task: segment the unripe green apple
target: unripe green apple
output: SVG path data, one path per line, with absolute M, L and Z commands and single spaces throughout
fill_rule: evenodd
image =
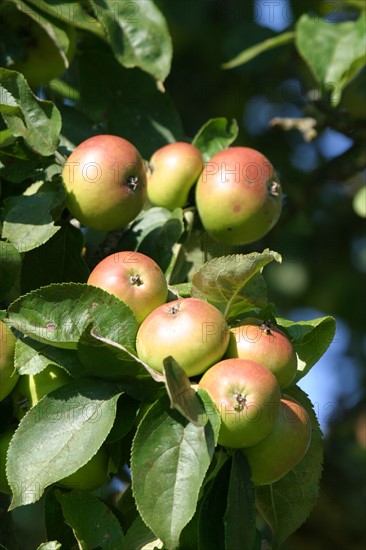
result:
M 0 321 L 0 401 L 1 401 L 10 394 L 17 383 L 19 376 L 15 370 L 14 363 L 14 356 L 16 339 L 14 335 L 4 322 Z
M 22 73 L 28 82 L 30 86 L 37 86 L 46 84 L 51 80 L 59 77 L 65 72 L 65 61 L 54 41 L 48 33 L 35 19 L 16 9 L 14 4 L 7 4 L 2 13 L 7 29 L 14 32 L 19 42 L 24 47 L 24 58 L 15 60 L 8 68 Z M 52 25 L 60 26 L 62 30 L 66 32 L 69 42 L 66 54 L 67 61 L 71 62 L 74 56 L 76 47 L 76 32 L 73 26 L 64 24 L 59 21 L 53 20 Z
M 240 448 L 254 445 L 269 435 L 273 428 L 278 413 L 280 400 L 280 388 L 276 378 L 268 369 L 253 361 L 237 358 L 223 360 L 208 369 L 199 382 L 199 387 L 207 391 L 221 416 L 221 424 L 219 434 L 218 443 L 226 447 Z
M 172 356 L 189 376 L 201 374 L 224 355 L 228 344 L 229 338 L 228 326 L 224 317 L 220 311 L 210 304 L 202 300 L 194 298 L 185 298 L 166 303 L 152 311 L 142 323 L 138 331 L 136 341 L 137 356 L 158 372 L 163 372 L 163 361 L 167 356 Z
M 189 192 L 202 171 L 203 167 L 203 159 L 199 150 L 193 144 L 182 142 L 176 142 L 164 146 L 157 150 L 152 156 L 149 163 L 149 167 L 147 175 L 147 193 L 149 201 L 154 205 L 164 207 L 170 210 L 173 210 L 178 207 L 182 207 L 186 204 Z
M 146 197 L 146 172 L 144 162 L 138 150 L 128 141 L 120 137 L 112 135 L 98 135 L 85 140 L 74 150 L 65 163 L 62 174 L 63 181 L 67 192 L 66 205 L 73 216 L 86 226 L 97 230 L 108 231 L 119 229 L 131 222 L 140 212 L 144 205 Z
M 271 163 L 263 154 L 253 149 L 245 147 L 232 147 L 215 154 L 206 165 L 196 185 L 196 205 L 203 225 L 206 230 L 214 239 L 228 244 L 239 245 L 250 243 L 256 241 L 266 235 L 279 219 L 282 207 L 282 195 L 281 186 Z
M 19 419 L 21 419 L 27 411 L 35 405 L 44 396 L 62 386 L 70 382 L 72 379 L 62 368 L 52 365 L 50 365 L 39 373 L 34 375 L 22 375 L 13 393 L 14 411 L 15 416 Z
M 11 494 L 11 490 L 7 480 L 6 473 L 6 461 L 7 453 L 9 446 L 11 440 L 15 432 L 15 428 L 11 427 L 4 432 L 0 435 L 0 493 Z
M 62 479 L 57 482 L 60 486 L 71 489 L 92 491 L 103 485 L 109 481 L 108 468 L 109 456 L 104 446 L 102 446 L 92 458 L 87 463 L 74 473 Z
M 152 259 L 144 254 L 132 251 L 122 251 L 111 255 L 103 259 L 92 271 L 87 282 L 89 284 L 100 288 L 114 295 L 128 305 L 133 312 L 139 325 L 147 316 L 147 315 L 157 307 L 166 302 L 168 291 L 167 281 L 159 265 Z
M 305 455 L 310 444 L 311 438 L 311 423 L 305 408 L 293 399 L 283 395 L 281 400 L 279 413 L 272 430 L 269 435 L 254 446 L 242 450 L 247 457 L 251 470 L 251 479 L 255 485 L 264 485 L 276 482 L 296 466 Z
M 296 353 L 291 343 L 283 332 L 273 325 L 258 319 L 252 318 L 246 318 L 241 324 L 230 329 L 230 340 L 226 355 L 227 358 L 236 357 L 245 359 L 249 359 L 261 364 L 270 370 L 276 377 L 282 389 L 286 387 L 293 381 L 297 368 L 297 358 Z

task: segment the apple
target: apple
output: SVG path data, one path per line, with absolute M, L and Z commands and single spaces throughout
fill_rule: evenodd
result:
M 59 50 L 51 36 L 35 19 L 22 12 L 17 10 L 14 4 L 8 4 L 2 12 L 4 22 L 8 30 L 12 31 L 16 37 L 18 42 L 23 48 L 24 52 L 24 56 L 10 64 L 8 68 L 19 72 L 23 74 L 30 86 L 36 86 L 43 85 L 56 78 L 60 77 L 65 71 L 65 60 Z M 74 56 L 76 47 L 76 31 L 73 26 L 64 24 L 57 20 L 52 20 L 48 26 L 50 33 L 55 33 L 52 27 L 59 28 L 65 32 L 69 41 L 67 49 L 65 53 L 67 63 L 71 62 Z
M 140 326 L 137 334 L 136 347 L 138 357 L 158 372 L 163 372 L 163 359 L 171 355 L 185 371 L 188 376 L 194 376 L 202 373 L 224 355 L 229 341 L 229 335 L 228 326 L 224 317 L 220 311 L 212 305 L 202 300 L 195 298 L 183 298 L 161 305 L 150 313 Z
M 159 265 L 151 258 L 141 253 L 130 251 L 122 251 L 111 255 L 103 259 L 92 271 L 88 279 L 87 283 L 100 288 L 114 295 L 128 305 L 133 312 L 139 325 L 147 316 L 147 315 L 157 307 L 166 302 L 168 291 L 167 281 Z
M 92 491 L 103 485 L 109 481 L 108 468 L 109 460 L 109 456 L 104 446 L 102 446 L 92 458 L 87 463 L 74 473 L 58 481 L 57 484 L 65 488 L 80 490 L 87 490 Z
M 135 218 L 143 208 L 146 197 L 146 172 L 144 162 L 138 150 L 126 139 L 112 135 L 99 135 L 87 139 L 77 146 L 65 163 L 62 174 L 63 181 L 67 194 L 66 205 L 73 216 L 79 220 L 81 224 L 93 229 L 104 231 L 116 230 L 125 226 Z
M 254 445 L 269 435 L 274 425 L 278 413 L 281 394 L 279 385 L 275 376 L 263 366 L 253 361 L 239 358 L 223 359 L 206 371 L 199 382 L 199 387 L 206 390 L 215 404 L 221 416 L 221 425 L 219 433 L 218 443 L 226 447 L 241 448 Z
M 11 440 L 15 432 L 15 428 L 9 426 L 0 436 L 0 493 L 11 494 L 11 490 L 7 480 L 6 471 L 6 463 L 7 453 L 9 446 Z
M 230 342 L 225 356 L 229 358 L 237 357 L 245 359 L 249 359 L 261 364 L 270 370 L 276 377 L 282 389 L 287 387 L 291 383 L 295 376 L 297 369 L 297 358 L 296 353 L 291 343 L 283 332 L 271 323 L 254 318 L 246 318 L 241 324 L 230 329 Z
M 14 414 L 18 419 L 21 419 L 27 411 L 35 405 L 44 396 L 62 386 L 70 382 L 73 379 L 63 369 L 54 365 L 50 365 L 39 373 L 34 375 L 21 375 L 20 379 L 13 392 Z
M 10 394 L 17 383 L 19 376 L 16 371 L 14 365 L 14 358 L 16 339 L 12 332 L 3 321 L 0 321 L 0 402 Z
M 206 230 L 215 240 L 234 245 L 242 245 L 256 241 L 266 235 L 279 219 L 282 207 L 282 195 L 281 186 L 270 161 L 262 154 L 254 149 L 246 147 L 232 147 L 215 154 L 206 165 L 196 185 L 196 205 L 202 224 Z
M 164 146 L 158 149 L 152 156 L 150 160 L 147 175 L 147 195 L 149 200 L 153 205 L 163 207 L 172 210 L 178 207 L 182 207 L 186 204 L 189 192 L 199 176 L 203 169 L 203 159 L 201 153 L 194 145 L 184 142 L 176 142 Z
M 269 435 L 254 446 L 244 449 L 243 452 L 247 458 L 251 471 L 251 479 L 255 485 L 264 485 L 276 482 L 296 466 L 305 455 L 309 447 L 311 439 L 311 423 L 305 408 L 292 398 L 283 395 L 280 404 L 280 409 L 273 428 Z

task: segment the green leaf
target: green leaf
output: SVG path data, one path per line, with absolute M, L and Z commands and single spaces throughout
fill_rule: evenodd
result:
M 2 68 L 0 68 L 0 110 L 7 126 L 14 136 L 22 137 L 30 149 L 39 154 L 45 156 L 51 155 L 57 148 L 60 130 L 61 130 L 61 117 L 59 111 L 52 102 L 38 99 L 33 93 L 23 75 L 19 73 Z M 12 113 L 7 112 L 10 106 L 12 109 Z M 17 111 L 15 112 L 15 106 L 17 106 Z
M 173 357 L 169 357 L 164 360 L 164 372 L 166 379 L 166 388 L 170 399 L 171 407 L 177 410 L 189 421 L 198 426 L 204 426 L 207 422 L 207 416 L 202 402 L 198 397 L 196 392 L 191 386 L 190 380 L 185 372 L 174 359 Z
M 263 41 L 255 45 L 248 48 L 239 54 L 229 61 L 220 66 L 224 69 L 229 69 L 237 67 L 246 63 L 256 57 L 262 53 L 277 47 L 280 46 L 285 45 L 294 41 L 296 34 L 295 32 L 289 31 L 273 37 Z
M 132 142 L 144 158 L 148 159 L 158 148 L 168 143 L 183 140 L 184 133 L 179 115 L 169 95 L 160 91 L 156 86 L 156 82 L 152 77 L 138 69 L 127 69 L 121 66 L 108 51 L 103 51 L 103 43 L 97 41 L 91 48 L 79 55 L 80 90 L 81 94 L 80 108 L 97 123 L 101 122 L 105 132 L 120 136 Z M 103 88 L 95 87 L 95 77 L 97 73 L 99 82 L 103 82 Z
M 184 232 L 183 211 L 179 207 L 172 212 L 162 207 L 152 207 L 152 208 L 142 211 L 138 217 L 134 220 L 128 229 L 123 235 L 118 246 L 121 250 L 134 250 L 147 255 L 156 261 L 164 272 L 169 268 L 174 254 L 174 246 L 178 241 Z
M 331 101 L 335 106 L 339 103 L 343 89 L 359 71 L 366 62 L 365 42 L 366 22 L 365 15 L 361 15 L 357 21 L 349 21 L 338 23 L 328 23 L 305 14 L 303 14 L 298 21 L 296 27 L 296 45 L 300 54 L 309 66 L 315 78 L 320 84 L 323 92 L 331 90 Z
M 106 335 L 113 340 L 124 344 L 133 348 L 137 330 L 136 321 L 129 307 L 117 298 L 101 289 L 84 284 L 70 283 L 53 284 L 33 291 L 19 298 L 10 305 L 8 309 L 9 323 L 24 334 L 36 340 L 62 348 L 76 349 L 78 341 L 88 325 L 93 324 L 101 335 Z
M 16 139 L 11 133 L 9 129 L 3 129 L 5 130 L 0 130 L 0 148 L 4 148 L 12 145 L 15 143 Z
M 126 394 L 122 394 L 118 401 L 116 419 L 106 441 L 107 445 L 121 440 L 125 436 L 126 436 L 133 426 L 136 420 L 137 414 L 140 406 L 140 402 Z
M 199 550 L 211 550 L 214 548 L 226 548 L 225 541 L 225 532 L 223 519 L 226 511 L 231 469 L 231 460 L 225 459 L 213 478 L 206 486 L 199 509 L 198 536 L 198 546 Z
M 209 421 L 205 427 L 198 427 L 186 421 L 177 411 L 170 409 L 168 396 L 162 396 L 147 412 L 139 424 L 133 443 L 131 459 L 132 484 L 136 504 L 143 520 L 162 542 L 167 549 L 177 548 L 181 531 L 193 516 L 196 508 L 199 491 L 214 453 L 216 430 L 211 420 L 216 412 L 210 410 Z
M 0 150 L 0 173 L 1 177 L 13 183 L 22 183 L 27 180 L 35 182 L 50 180 L 54 174 L 61 172 L 61 166 L 55 163 L 54 157 L 40 157 L 38 153 L 33 152 L 27 147 L 22 139 L 14 138 L 14 142 Z
M 66 493 L 56 492 L 57 498 L 61 505 L 64 518 L 67 524 L 71 526 L 81 550 L 91 550 L 96 548 L 109 550 L 112 548 L 123 548 L 124 535 L 120 524 L 116 517 L 108 506 L 95 495 L 82 491 L 73 491 Z
M 9 197 L 4 201 L 5 209 L 5 215 L 2 236 L 10 241 L 19 252 L 26 252 L 34 249 L 42 245 L 50 239 L 60 230 L 60 226 L 55 226 L 52 215 L 52 211 L 63 204 L 64 198 L 64 191 L 60 188 L 55 187 L 51 188 L 40 186 L 36 192 L 32 193 Z M 37 184 L 33 184 L 26 192 L 33 189 Z
M 126 533 L 121 550 L 140 550 L 145 549 L 147 544 L 151 543 L 156 542 L 156 537 L 152 531 L 145 524 L 140 516 L 137 516 Z
M 83 366 L 78 358 L 76 350 L 57 348 L 51 345 L 40 342 L 33 339 L 18 332 L 15 350 L 15 365 L 19 374 L 36 374 L 40 372 L 50 364 L 58 366 L 66 370 L 69 375 L 75 378 L 83 377 Z
M 107 338 L 102 337 L 93 329 L 89 325 L 81 337 L 78 346 L 78 355 L 83 365 L 82 376 L 94 376 L 106 379 L 118 381 L 125 391 L 137 399 L 141 399 L 153 393 L 157 388 L 157 382 L 163 382 L 165 377 L 159 373 L 155 372 L 138 358 L 131 345 L 125 346 Z
M 255 497 L 255 491 L 254 486 L 250 479 L 250 469 L 247 461 L 242 452 L 236 451 L 232 458 L 229 486 L 226 511 L 224 516 L 226 548 L 239 548 L 242 550 L 252 550 L 253 548 L 256 536 L 256 520 Z
M 59 550 L 63 547 L 62 546 L 59 542 L 55 541 L 48 541 L 50 542 L 43 543 L 36 549 L 39 550 Z
M 42 348 L 46 348 L 48 345 L 35 342 L 37 347 L 36 349 L 28 344 L 28 338 L 24 340 L 22 338 L 18 338 L 15 347 L 15 367 L 19 375 L 32 375 L 37 374 L 43 370 L 52 363 L 47 357 L 42 354 Z
M 265 282 L 260 273 L 264 266 L 274 260 L 281 262 L 280 254 L 272 251 L 266 250 L 262 253 L 239 254 L 215 258 L 206 263 L 192 278 L 192 296 L 206 300 L 220 310 L 227 318 L 232 319 L 243 312 L 265 307 L 267 303 Z
M 32 290 L 52 283 L 73 282 L 86 282 L 89 275 L 89 269 L 85 261 L 82 256 L 82 251 L 84 244 L 83 234 L 77 229 L 70 224 L 64 224 L 59 229 L 46 243 L 39 247 L 30 251 L 24 256 L 22 265 L 21 290 L 23 294 Z
M 1 283 L 0 290 L 0 300 L 3 301 L 11 290 L 19 276 L 21 265 L 21 256 L 17 249 L 11 244 L 4 241 L 0 241 L 0 279 Z
M 231 143 L 237 138 L 238 132 L 238 123 L 234 120 L 229 122 L 226 118 L 220 117 L 222 118 L 209 119 L 200 129 L 192 141 L 192 144 L 200 150 L 205 162 L 209 161 L 213 156 L 222 150 L 228 148 Z
M 103 36 L 103 31 L 99 22 L 90 14 L 90 10 L 87 12 L 79 1 L 66 0 L 27 0 L 27 3 L 34 5 L 38 9 L 46 14 L 50 15 L 78 28 L 94 33 L 99 36 Z
M 76 540 L 73 534 L 71 527 L 59 519 L 62 518 L 62 509 L 59 501 L 57 500 L 56 495 L 59 490 L 55 486 L 46 492 L 44 500 L 44 515 L 46 531 L 48 540 L 56 540 L 61 542 L 61 548 L 71 548 L 76 544 Z
M 257 506 L 262 516 L 271 528 L 274 538 L 273 548 L 276 549 L 281 547 L 285 540 L 301 526 L 310 514 L 318 498 L 320 476 L 321 478 L 323 457 L 322 434 L 311 403 L 306 394 L 298 386 L 290 389 L 286 389 L 286 393 L 294 398 L 304 406 L 308 413 L 312 424 L 312 437 L 310 446 L 304 458 L 296 465 L 294 469 L 274 484 L 257 488 Z
M 328 316 L 307 321 L 294 322 L 280 318 L 277 319 L 278 324 L 284 328 L 297 354 L 298 360 L 297 373 L 293 383 L 294 385 L 309 372 L 311 368 L 315 365 L 326 351 L 333 340 L 336 330 L 336 320 L 332 317 Z
M 146 0 L 142 3 L 126 1 L 122 0 L 116 3 L 109 3 L 105 0 L 92 0 L 90 4 L 94 5 L 96 15 L 104 30 L 107 39 L 117 60 L 126 68 L 138 67 L 153 76 L 160 81 L 164 81 L 170 71 L 172 52 L 172 44 L 166 21 L 163 15 L 154 3 L 150 0 Z
M 117 399 L 120 393 L 117 387 L 104 381 L 92 379 L 73 380 L 42 398 L 22 419 L 9 447 L 7 462 L 7 476 L 14 496 L 9 509 L 35 502 L 41 497 L 46 487 L 72 474 L 91 459 L 102 445 L 111 429 L 115 420 Z
M 177 296 L 177 300 L 179 298 L 191 297 L 191 283 L 189 282 L 187 283 L 183 283 L 175 284 L 169 287 L 170 291 L 175 295 Z
M 62 118 L 62 127 L 60 139 L 60 148 L 68 157 L 76 146 L 91 137 L 98 134 L 98 128 L 93 127 L 93 122 L 90 117 L 73 106 L 67 105 L 60 105 L 59 107 Z M 50 83 L 50 87 L 59 94 L 61 86 L 55 80 Z M 63 81 L 62 86 L 67 86 Z

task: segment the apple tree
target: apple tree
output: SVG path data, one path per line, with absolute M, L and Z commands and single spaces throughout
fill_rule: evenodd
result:
M 276 263 L 281 270 L 282 251 L 271 245 L 271 232 L 289 224 L 286 191 L 286 162 L 244 140 L 239 122 L 227 112 L 212 112 L 194 125 L 182 116 L 169 77 L 175 64 L 173 3 L 147 1 L 4 0 L 0 13 L 0 179 L 1 186 L 0 295 L 0 484 L 5 546 L 19 547 L 19 535 L 12 522 L 18 509 L 29 510 L 41 502 L 40 533 L 30 544 L 40 549 L 196 549 L 257 550 L 265 544 L 277 549 L 304 524 L 317 502 L 323 462 L 322 434 L 312 400 L 298 385 L 327 350 L 337 329 L 333 313 L 296 322 L 286 317 L 266 281 L 266 270 Z M 318 19 L 312 12 L 301 14 L 290 30 L 250 46 L 219 69 L 223 74 L 285 46 L 295 52 L 304 71 L 310 71 L 321 98 L 314 98 L 312 115 L 276 121 L 284 134 L 289 124 L 306 139 L 339 112 L 353 118 L 342 104 L 364 65 L 365 19 L 356 4 L 341 23 Z M 361 167 L 359 153 L 353 171 Z

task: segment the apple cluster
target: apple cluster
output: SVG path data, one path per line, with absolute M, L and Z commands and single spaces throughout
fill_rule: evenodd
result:
M 164 360 L 169 356 L 173 357 L 191 380 L 193 386 L 198 380 L 198 387 L 206 390 L 220 413 L 221 423 L 218 443 L 224 447 L 242 449 L 250 465 L 253 483 L 259 485 L 272 483 L 282 477 L 302 459 L 310 445 L 311 431 L 310 419 L 304 408 L 292 398 L 283 393 L 293 383 L 297 369 L 297 355 L 287 336 L 274 324 L 250 316 L 231 328 L 218 309 L 206 301 L 192 297 L 167 301 L 168 289 L 164 275 L 159 266 L 149 257 L 137 252 L 123 251 L 107 257 L 96 266 L 90 275 L 88 283 L 101 288 L 115 295 L 131 308 L 139 325 L 136 340 L 136 351 L 140 360 L 159 373 L 164 373 Z
M 205 163 L 199 149 L 190 143 L 176 142 L 161 147 L 154 153 L 148 162 L 144 161 L 136 147 L 127 140 L 114 135 L 99 135 L 90 138 L 81 143 L 67 159 L 62 174 L 67 196 L 66 204 L 71 214 L 86 226 L 97 230 L 110 231 L 124 227 L 134 219 L 147 204 L 172 210 L 188 205 L 192 196 L 204 229 L 217 241 L 235 245 L 241 245 L 253 242 L 265 236 L 280 218 L 282 204 L 281 185 L 272 165 L 262 153 L 247 147 L 230 147 L 219 152 Z
M 141 324 L 137 334 L 136 347 L 139 358 L 157 371 L 163 372 L 164 357 L 173 356 L 193 382 L 198 379 L 198 387 L 206 390 L 220 413 L 221 421 L 218 443 L 224 447 L 242 449 L 250 465 L 253 482 L 257 485 L 272 484 L 290 471 L 304 456 L 310 444 L 311 426 L 307 412 L 300 404 L 283 392 L 293 381 L 297 367 L 296 353 L 286 335 L 272 324 L 251 318 L 244 320 L 239 326 L 229 327 L 222 313 L 211 304 L 197 298 L 185 298 L 163 304 L 151 312 Z
M 238 326 L 229 327 L 224 315 L 210 303 L 195 297 L 172 299 L 164 273 L 152 258 L 135 251 L 121 251 L 106 257 L 91 271 L 87 283 L 114 295 L 130 308 L 137 322 L 136 353 L 140 361 L 156 372 L 164 373 L 164 359 L 172 356 L 195 385 L 206 390 L 219 410 L 222 421 L 218 443 L 227 448 L 242 448 L 251 466 L 253 481 L 258 484 L 269 483 L 281 477 L 299 461 L 305 453 L 310 441 L 310 422 L 305 410 L 291 398 L 282 394 L 282 390 L 290 385 L 296 373 L 297 363 L 296 354 L 285 334 L 276 327 L 259 319 L 247 318 Z M 230 147 L 218 153 L 205 164 L 200 151 L 191 143 L 178 142 L 161 147 L 147 163 L 133 144 L 121 137 L 110 135 L 98 135 L 85 140 L 74 150 L 65 163 L 62 175 L 68 211 L 85 227 L 108 232 L 125 227 L 146 207 L 153 205 L 172 210 L 186 206 L 195 192 L 195 203 L 204 229 L 215 239 L 232 244 L 243 244 L 257 240 L 267 233 L 277 221 L 281 211 L 281 188 L 272 166 L 260 152 L 244 147 Z M 51 364 L 40 373 L 19 376 L 14 367 L 15 337 L 12 331 L 0 320 L 0 401 L 11 395 L 14 408 L 14 418 L 19 419 L 44 396 L 70 381 L 70 376 L 61 368 Z M 92 490 L 107 481 L 108 454 L 103 445 L 91 460 L 71 476 L 58 482 L 61 486 Z M 0 436 L 0 491 L 9 492 L 5 474 L 6 452 L 15 428 L 11 428 Z

